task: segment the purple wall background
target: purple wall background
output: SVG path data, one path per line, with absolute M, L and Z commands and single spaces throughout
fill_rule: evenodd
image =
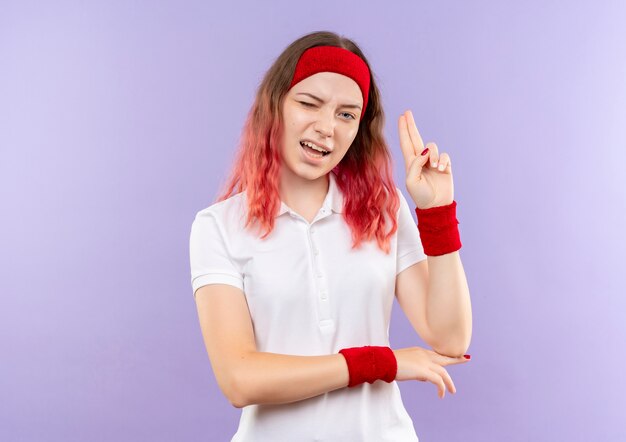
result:
M 324 1 L 301 4 L 284 1 L 211 4 L 200 2 L 14 2 L 0 2 L 0 250 L 0 441 L 184 441 L 231 440 L 241 411 L 232 407 L 218 389 L 203 344 L 190 285 L 188 238 L 194 213 L 212 203 L 230 165 L 241 126 L 263 72 L 290 41 L 309 31 L 328 29 L 355 39 L 369 58 L 382 88 L 397 185 L 407 193 L 395 119 L 411 107 L 425 142 L 433 141 L 452 158 L 463 249 L 461 254 L 471 290 L 474 322 L 470 364 L 447 367 L 459 391 L 439 401 L 434 384 L 402 381 L 403 399 L 422 441 L 625 441 L 625 340 L 626 159 L 626 5 L 622 2 L 436 2 L 393 2 L 384 8 Z M 422 345 L 396 303 L 391 331 L 392 347 Z

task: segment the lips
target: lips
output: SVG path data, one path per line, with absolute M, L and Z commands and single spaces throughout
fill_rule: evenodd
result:
M 310 153 L 312 156 L 317 157 L 318 155 L 322 155 L 322 157 L 326 156 L 330 154 L 330 152 L 321 152 L 315 149 L 314 149 L 307 145 L 302 142 L 300 142 L 301 147 L 308 153 Z
M 333 149 L 319 142 L 314 141 L 309 139 L 303 139 L 299 141 L 302 142 L 308 142 L 313 144 L 323 149 L 328 152 L 332 152 L 333 150 Z
M 307 147 L 302 144 L 300 144 L 301 149 L 303 154 L 305 158 L 308 162 L 317 163 L 321 163 L 329 154 L 324 155 L 321 152 L 315 151 Z

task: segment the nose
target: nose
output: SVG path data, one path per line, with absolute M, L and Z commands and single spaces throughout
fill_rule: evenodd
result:
M 316 121 L 314 128 L 318 133 L 325 137 L 331 137 L 333 134 L 333 118 L 332 114 L 329 118 L 328 113 L 320 112 L 319 116 Z

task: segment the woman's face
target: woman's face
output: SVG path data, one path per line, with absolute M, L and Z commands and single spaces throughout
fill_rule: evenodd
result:
M 330 172 L 343 158 L 355 138 L 358 131 L 363 102 L 363 98 L 360 89 L 355 81 L 346 76 L 332 72 L 321 72 L 304 79 L 290 89 L 284 98 L 283 105 L 283 115 L 284 129 L 280 150 L 284 166 L 295 175 L 313 180 Z M 307 140 L 331 152 L 318 159 L 310 157 L 307 153 L 311 151 L 301 145 L 302 140 Z

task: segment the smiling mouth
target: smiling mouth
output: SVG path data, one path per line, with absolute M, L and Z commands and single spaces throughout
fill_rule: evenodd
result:
M 327 152 L 323 153 L 309 147 L 300 142 L 300 145 L 307 155 L 314 158 L 322 158 L 331 153 Z

